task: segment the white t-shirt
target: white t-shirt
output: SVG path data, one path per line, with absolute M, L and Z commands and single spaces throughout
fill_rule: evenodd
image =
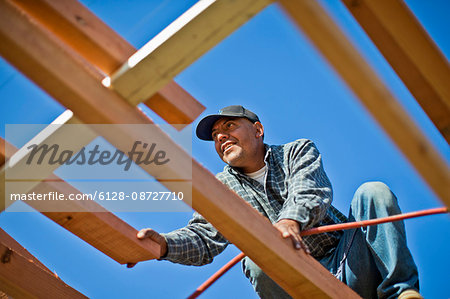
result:
M 245 175 L 257 181 L 263 185 L 264 185 L 264 178 L 267 171 L 267 165 L 264 166 L 264 167 L 259 170 L 255 172 L 249 173 L 245 173 Z

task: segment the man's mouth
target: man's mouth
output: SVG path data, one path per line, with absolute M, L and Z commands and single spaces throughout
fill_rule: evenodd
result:
M 222 151 L 224 154 L 228 152 L 234 144 L 235 143 L 228 142 L 222 145 Z

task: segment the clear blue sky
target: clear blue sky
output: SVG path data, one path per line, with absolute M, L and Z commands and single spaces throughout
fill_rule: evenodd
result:
M 241 104 L 257 113 L 266 128 L 265 141 L 270 144 L 280 144 L 300 138 L 313 139 L 323 155 L 324 166 L 334 186 L 334 205 L 346 214 L 354 191 L 361 183 L 371 180 L 381 180 L 388 184 L 397 196 L 403 212 L 443 206 L 402 155 L 342 82 L 304 37 L 288 20 L 276 5 L 271 5 L 180 74 L 174 79 L 207 108 L 203 116 L 231 104 Z M 239 251 L 232 245 L 210 265 L 202 267 L 192 267 L 154 261 L 140 263 L 133 270 L 120 265 L 38 213 L 4 213 L 0 214 L 0 226 L 70 285 L 91 298 L 184 298 Z M 406 226 L 409 245 L 419 269 L 422 292 L 425 298 L 450 298 L 450 255 L 450 221 L 447 214 L 406 221 Z M 82 2 L 135 46 L 139 48 L 195 2 L 170 0 L 162 1 L 109 1 L 87 0 Z M 11 123 L 34 124 L 49 123 L 64 110 L 61 106 L 3 60 L 0 60 L 0 95 L 2 127 L 0 133 L 4 136 L 4 124 Z M 450 157 L 449 147 L 409 93 L 339 1 L 326 0 L 326 5 L 366 57 L 449 163 Z M 450 55 L 450 26 L 449 22 L 450 2 L 443 0 L 406 0 L 408 4 L 446 56 Z M 193 213 L 120 213 L 119 216 L 136 228 L 152 227 L 161 232 L 167 232 L 185 225 Z M 236 266 L 204 294 L 202 298 L 257 298 L 250 285 L 240 270 L 240 266 Z M 223 164 L 216 155 L 212 143 L 192 139 L 193 156 L 215 174 L 223 168 Z

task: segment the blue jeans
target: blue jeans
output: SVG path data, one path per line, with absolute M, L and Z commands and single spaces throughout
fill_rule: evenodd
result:
M 419 286 L 417 269 L 406 243 L 406 235 L 403 221 L 397 221 L 369 227 L 349 230 L 345 231 L 336 248 L 331 254 L 320 259 L 319 262 L 333 274 L 364 298 L 395 298 L 406 289 L 414 289 L 418 290 Z M 352 201 L 349 216 L 349 222 L 384 217 L 401 213 L 395 196 L 385 184 L 378 182 L 368 182 L 358 188 Z M 243 261 L 243 271 L 249 279 L 258 295 L 262 298 L 291 298 L 286 292 L 273 281 L 254 263 L 247 256 Z

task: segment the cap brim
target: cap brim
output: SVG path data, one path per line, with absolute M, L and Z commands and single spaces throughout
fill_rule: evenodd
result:
M 221 118 L 225 117 L 227 116 L 223 115 L 216 114 L 214 115 L 210 115 L 202 119 L 197 126 L 196 130 L 196 134 L 199 139 L 207 141 L 213 141 L 212 136 L 211 134 L 212 128 L 215 122 Z

